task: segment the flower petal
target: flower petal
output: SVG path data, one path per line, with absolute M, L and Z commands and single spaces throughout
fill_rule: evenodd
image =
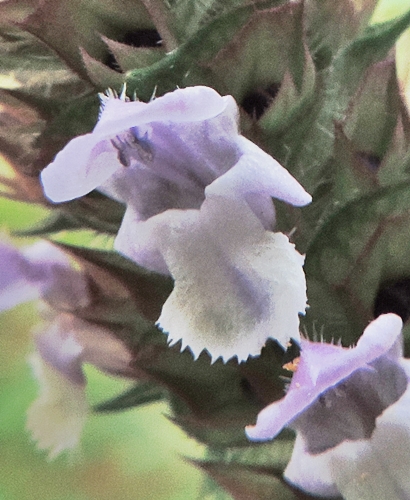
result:
M 13 246 L 4 242 L 0 242 L 0 312 L 10 309 L 22 303 L 33 300 L 38 298 L 40 294 L 40 290 L 38 282 L 30 279 L 30 265 L 19 250 Z
M 314 455 L 307 452 L 305 448 L 305 442 L 302 435 L 298 434 L 296 438 L 291 458 L 284 472 L 284 478 L 290 483 L 302 490 L 313 495 L 328 497 L 339 497 L 339 491 L 333 478 L 330 452 Z
M 62 309 L 71 310 L 87 306 L 90 300 L 88 285 L 85 275 L 79 270 L 73 267 L 67 255 L 56 246 L 46 241 L 40 241 L 23 249 L 23 254 L 26 258 L 29 265 L 27 271 L 31 279 L 37 283 L 41 298 L 57 309 Z
M 242 153 L 238 163 L 223 175 L 218 178 L 205 189 L 206 196 L 211 195 L 220 195 L 246 198 L 246 196 L 253 193 L 257 193 L 261 196 L 266 196 L 279 199 L 295 206 L 303 206 L 309 204 L 312 198 L 292 175 L 274 159 L 250 141 L 240 135 L 237 140 Z
M 42 324 L 41 331 L 35 337 L 36 349 L 44 361 L 50 366 L 57 370 L 74 384 L 81 385 L 85 385 L 85 378 L 82 369 L 83 359 L 82 361 L 83 348 L 73 335 L 72 322 L 75 317 L 70 314 L 58 313 L 50 309 L 46 328 Z
M 376 421 L 376 427 L 371 439 L 360 442 L 360 449 L 353 447 L 354 443 L 346 442 L 332 450 L 332 470 L 339 490 L 346 500 L 361 498 L 371 500 L 382 498 L 386 498 L 394 500 L 407 500 L 410 496 L 410 478 L 409 474 L 410 464 L 410 426 L 409 422 L 410 404 L 410 389 L 408 388 L 401 398 L 388 408 L 384 412 Z M 401 363 L 410 376 L 410 361 L 404 359 Z
M 105 137 L 93 133 L 74 138 L 68 143 L 63 150 L 58 153 L 53 162 L 42 171 L 40 177 L 45 195 L 54 203 L 65 202 L 83 196 L 104 183 L 117 169 L 122 167 L 118 160 L 118 152 L 109 140 Z
M 74 199 L 82 196 L 105 183 L 110 176 L 123 167 L 118 159 L 118 151 L 111 141 L 119 134 L 129 129 L 154 122 L 183 123 L 207 120 L 222 113 L 227 108 L 237 108 L 233 98 L 229 96 L 223 97 L 210 88 L 198 86 L 175 90 L 147 104 L 139 102 L 125 102 L 118 99 L 110 99 L 105 102 L 100 119 L 93 132 L 76 138 L 69 142 L 61 152 L 56 156 L 55 160 L 42 171 L 41 180 L 45 195 L 52 201 L 57 203 Z
M 115 135 L 124 130 L 144 124 L 158 121 L 180 123 L 193 122 L 207 120 L 222 113 L 229 106 L 236 105 L 234 99 L 230 96 L 221 97 L 215 90 L 204 86 L 195 86 L 176 90 L 154 100 L 148 103 L 143 103 L 138 101 L 130 102 L 125 102 L 118 99 L 110 99 L 105 101 L 100 118 L 94 130 L 101 137 Z
M 214 360 L 221 356 L 225 361 L 236 355 L 241 362 L 251 355 L 258 355 L 269 336 L 284 344 L 292 337 L 299 338 L 299 313 L 304 313 L 306 305 L 306 286 L 302 267 L 304 259 L 283 234 L 267 232 L 246 205 L 217 197 L 211 197 L 204 202 L 200 211 L 173 211 L 158 225 L 155 236 L 165 261 L 175 281 L 174 290 L 164 305 L 158 324 L 169 336 L 170 344 L 182 339 L 182 349 L 188 345 L 196 357 L 206 348 Z
M 256 440 L 262 440 L 271 439 L 279 433 L 281 429 L 287 425 L 314 402 L 324 391 L 340 382 L 356 370 L 370 363 L 383 354 L 388 353 L 395 344 L 401 333 L 402 321 L 397 315 L 387 314 L 379 317 L 367 326 L 355 349 L 348 349 L 329 344 L 323 344 L 306 340 L 301 341 L 302 354 L 298 369 L 294 375 L 290 386 L 285 398 L 266 407 L 259 413 L 256 425 L 247 427 L 246 432 L 249 439 Z
M 160 231 L 158 228 L 166 224 L 168 217 L 172 218 L 172 214 L 177 211 L 169 211 L 166 213 L 155 216 L 146 221 L 139 221 L 139 215 L 132 207 L 128 207 L 126 211 L 119 231 L 116 237 L 114 245 L 115 249 L 135 262 L 139 265 L 149 270 L 166 275 L 170 274 L 168 267 L 160 249 Z
M 54 458 L 64 450 L 76 448 L 79 443 L 82 430 L 88 414 L 88 408 L 83 384 L 76 384 L 43 360 L 38 354 L 33 354 L 30 360 L 36 377 L 40 384 L 40 396 L 28 410 L 27 419 L 27 428 L 40 449 L 49 451 L 49 458 Z

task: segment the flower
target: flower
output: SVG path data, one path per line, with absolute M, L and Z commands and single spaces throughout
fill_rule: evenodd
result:
M 156 272 L 173 275 L 175 287 L 164 308 L 157 324 L 168 334 L 171 344 L 182 339 L 182 349 L 188 345 L 196 357 L 206 348 L 214 360 L 220 356 L 225 360 L 235 356 L 240 360 L 259 353 L 269 335 L 284 344 L 292 337 L 298 338 L 299 313 L 304 313 L 306 306 L 306 286 L 303 271 L 303 258 L 285 236 L 271 233 L 276 219 L 272 196 L 299 207 L 308 204 L 312 198 L 279 163 L 251 142 L 238 133 L 238 107 L 231 96 L 222 97 L 210 88 L 199 86 L 176 90 L 148 103 L 126 101 L 114 98 L 104 99 L 100 119 L 92 133 L 73 139 L 42 172 L 41 177 L 45 193 L 53 202 L 60 202 L 81 196 L 95 188 L 126 204 L 126 212 L 115 243 L 116 249 L 142 266 Z
M 83 372 L 83 363 L 90 363 L 106 373 L 132 378 L 134 374 L 130 365 L 132 360 L 131 354 L 124 344 L 114 337 L 109 330 L 82 320 L 69 313 L 57 313 L 52 311 L 46 324 L 35 337 L 36 351 L 30 358 L 31 366 L 40 386 L 40 395 L 28 410 L 27 427 L 40 449 L 49 450 L 49 457 L 54 458 L 64 450 L 76 448 L 79 443 L 83 427 L 89 412 L 85 391 L 86 381 Z
M 401 334 L 402 320 L 394 314 L 385 314 L 370 323 L 354 348 L 347 349 L 339 346 L 302 340 L 300 361 L 286 395 L 282 400 L 273 403 L 260 412 L 255 426 L 249 426 L 245 429 L 249 439 L 258 441 L 272 439 L 286 426 L 295 429 L 297 434 L 292 457 L 283 475 L 289 482 L 311 494 L 322 496 L 342 496 L 347 500 L 360 498 L 365 500 L 373 498 L 406 499 L 410 497 L 409 465 L 410 426 L 409 421 L 410 390 L 409 386 L 410 362 L 402 357 Z
M 40 298 L 44 301 L 41 311 L 44 321 L 37 329 L 35 336 L 36 351 L 30 358 L 34 373 L 40 384 L 40 395 L 28 411 L 27 427 L 36 441 L 40 449 L 48 449 L 51 459 L 64 450 L 77 447 L 88 413 L 88 406 L 85 394 L 86 383 L 82 368 L 84 363 L 90 363 L 105 372 L 132 378 L 134 372 L 130 366 L 132 358 L 131 354 L 124 344 L 114 337 L 108 329 L 95 325 L 76 317 L 73 312 L 88 305 L 90 301 L 87 280 L 83 272 L 72 267 L 65 254 L 52 244 L 42 241 L 20 251 L 9 243 L 0 243 L 0 310 L 4 311 L 26 301 Z
M 10 309 L 25 302 L 40 298 L 56 304 L 61 308 L 85 307 L 89 301 L 88 284 L 83 274 L 73 269 L 66 255 L 55 246 L 45 241 L 40 241 L 21 250 L 15 247 L 10 243 L 0 240 L 0 312 Z

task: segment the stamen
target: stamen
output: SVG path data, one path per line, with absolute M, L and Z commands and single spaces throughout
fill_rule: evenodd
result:
M 129 157 L 126 156 L 125 151 L 126 146 L 117 135 L 116 139 L 112 139 L 111 141 L 112 145 L 116 148 L 118 152 L 117 155 L 118 159 L 123 166 L 125 167 L 129 167 L 131 163 Z
M 294 373 L 297 371 L 299 363 L 300 363 L 300 357 L 298 357 L 289 362 L 284 364 L 282 367 L 285 369 Z
M 133 129 L 129 139 L 128 144 L 136 149 L 142 161 L 149 162 L 153 160 L 154 156 L 153 152 L 148 140 L 148 132 L 146 132 L 142 138 L 137 137 Z
M 128 167 L 131 165 L 131 160 L 134 158 L 144 163 L 148 163 L 153 161 L 154 156 L 151 145 L 149 144 L 147 131 L 141 139 L 136 134 L 134 128 L 122 135 L 115 136 L 115 139 L 111 139 L 112 144 L 118 152 L 118 159 L 123 166 Z

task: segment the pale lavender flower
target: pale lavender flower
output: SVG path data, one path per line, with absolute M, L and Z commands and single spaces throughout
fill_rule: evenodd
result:
M 127 208 L 115 245 L 117 249 L 140 265 L 156 272 L 173 275 L 176 287 L 165 305 L 158 324 L 168 334 L 171 343 L 181 339 L 183 348 L 188 345 L 196 357 L 205 347 L 214 359 L 221 357 L 226 360 L 236 355 L 241 360 L 259 353 L 269 335 L 284 344 L 291 337 L 298 338 L 298 313 L 304 313 L 306 306 L 306 286 L 302 267 L 303 258 L 285 236 L 271 233 L 276 220 L 272 196 L 299 207 L 308 204 L 312 198 L 281 165 L 251 142 L 239 134 L 237 105 L 231 96 L 222 97 L 212 89 L 198 86 L 174 91 L 149 103 L 131 102 L 113 98 L 105 99 L 100 119 L 92 133 L 73 139 L 41 174 L 45 194 L 54 202 L 66 201 L 83 195 L 95 188 L 126 204 Z
M 248 438 L 255 441 L 272 439 L 285 427 L 292 427 L 297 433 L 293 454 L 284 474 L 288 481 L 306 492 L 320 496 L 342 496 L 348 500 L 392 499 L 403 500 L 410 498 L 410 481 L 408 472 L 410 467 L 410 392 L 409 388 L 410 362 L 402 357 L 401 319 L 392 313 L 378 317 L 366 328 L 356 347 L 350 349 L 334 345 L 302 340 L 300 361 L 286 395 L 282 400 L 273 403 L 259 413 L 256 425 L 246 427 Z
M 30 358 L 31 366 L 40 386 L 40 395 L 28 410 L 27 427 L 40 449 L 49 450 L 49 458 L 54 458 L 63 451 L 76 448 L 80 441 L 82 430 L 90 412 L 85 393 L 86 381 L 83 371 L 83 363 L 89 363 L 106 373 L 131 378 L 135 375 L 131 367 L 132 355 L 123 343 L 117 339 L 109 330 L 82 320 L 69 313 L 49 311 L 47 321 L 39 328 L 35 337 L 36 351 Z
M 21 250 L 8 243 L 0 242 L 0 310 L 4 311 L 29 300 L 42 299 L 41 314 L 44 320 L 35 333 L 36 352 L 29 358 L 40 385 L 40 395 L 28 411 L 27 427 L 40 448 L 49 450 L 50 458 L 54 457 L 64 450 L 76 447 L 79 441 L 82 429 L 88 414 L 88 406 L 85 394 L 85 380 L 83 372 L 83 363 L 90 363 L 107 373 L 131 377 L 133 372 L 130 366 L 132 358 L 131 354 L 124 344 L 114 337 L 109 330 L 82 320 L 74 316 L 73 311 L 87 306 L 90 302 L 87 279 L 82 271 L 74 268 L 65 254 L 52 244 L 42 241 Z
M 89 298 L 87 283 L 82 273 L 74 271 L 66 255 L 55 246 L 45 241 L 40 241 L 30 246 L 19 249 L 7 241 L 0 241 L 0 312 L 10 309 L 25 302 L 41 298 L 57 304 L 60 309 L 68 308 L 83 307 L 88 304 Z

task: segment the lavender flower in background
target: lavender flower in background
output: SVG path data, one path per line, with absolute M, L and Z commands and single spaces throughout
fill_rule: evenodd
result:
M 78 445 L 83 427 L 88 414 L 88 406 L 85 394 L 85 379 L 82 368 L 83 363 L 90 363 L 108 373 L 125 376 L 132 376 L 131 361 L 131 354 L 122 342 L 118 340 L 106 329 L 84 321 L 74 316 L 73 312 L 88 305 L 90 301 L 87 279 L 81 271 L 73 268 L 65 254 L 52 244 L 43 241 L 21 250 L 8 243 L 0 243 L 0 310 L 4 311 L 24 302 L 35 299 L 43 299 L 43 304 L 40 311 L 43 318 L 42 324 L 37 327 L 35 334 L 36 351 L 30 358 L 34 373 L 40 385 L 40 395 L 28 411 L 27 427 L 40 448 L 49 450 L 50 459 L 54 457 L 64 450 L 74 448 Z
M 1 258 L 0 265 L 0 311 L 7 310 L 28 301 L 41 298 L 55 304 L 61 309 L 67 308 L 72 309 L 76 307 L 85 307 L 89 301 L 89 296 L 86 279 L 82 273 L 74 271 L 66 255 L 55 246 L 45 241 L 40 241 L 28 247 L 18 249 L 10 243 L 0 240 L 0 254 Z
M 51 311 L 48 316 L 48 322 L 40 328 L 35 338 L 36 352 L 29 358 L 35 375 L 40 385 L 40 395 L 28 410 L 27 427 L 36 441 L 39 448 L 49 450 L 49 457 L 53 458 L 64 450 L 76 448 L 79 443 L 83 427 L 89 412 L 85 391 L 86 381 L 83 371 L 83 363 L 89 363 L 106 373 L 126 377 L 133 377 L 133 371 L 130 365 L 132 357 L 125 345 L 113 336 L 108 329 L 93 325 L 68 313 L 58 313 Z
M 401 334 L 402 320 L 394 314 L 387 314 L 379 317 L 366 328 L 356 347 L 349 349 L 334 345 L 302 340 L 300 361 L 286 395 L 282 400 L 273 403 L 260 412 L 255 426 L 247 426 L 246 431 L 249 438 L 256 441 L 272 439 L 285 427 L 296 429 L 297 436 L 292 456 L 284 475 L 289 482 L 308 493 L 321 496 L 342 496 L 346 499 L 407 499 L 410 495 L 410 483 L 408 472 L 410 465 L 409 447 L 410 443 L 410 392 L 408 384 L 410 375 L 410 362 L 402 357 Z
M 289 173 L 271 157 L 238 133 L 238 107 L 231 96 L 222 97 L 212 89 L 198 86 L 174 91 L 149 103 L 131 102 L 113 98 L 104 98 L 100 119 L 92 133 L 73 139 L 56 157 L 55 161 L 43 170 L 41 177 L 45 193 L 54 202 L 66 201 L 83 195 L 95 188 L 126 204 L 127 209 L 116 240 L 116 249 L 144 267 L 157 272 L 172 275 L 175 281 L 175 288 L 164 307 L 158 323 L 173 343 L 181 339 L 183 349 L 188 345 L 197 357 L 204 348 L 208 350 L 214 360 L 220 356 L 226 360 L 237 355 L 239 360 L 258 354 L 270 335 L 284 345 L 290 337 L 298 338 L 298 313 L 304 313 L 306 306 L 306 287 L 303 269 L 303 258 L 285 236 L 272 233 L 275 221 L 275 213 L 271 198 L 275 197 L 296 206 L 302 206 L 311 202 L 311 197 Z

